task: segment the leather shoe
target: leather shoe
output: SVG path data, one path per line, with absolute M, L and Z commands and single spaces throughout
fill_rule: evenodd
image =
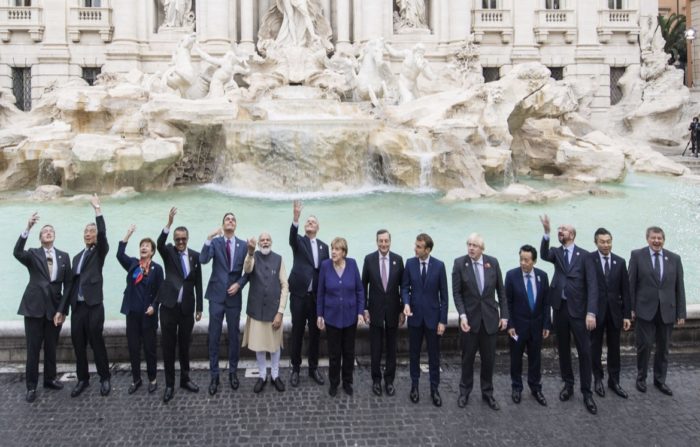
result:
M 519 390 L 512 390 L 512 396 L 511 396 L 514 403 L 519 404 L 521 401 L 521 396 L 522 392 Z
M 174 393 L 174 389 L 175 388 L 166 386 L 163 397 L 163 402 L 166 403 L 173 399 Z
M 64 387 L 64 385 L 56 379 L 52 379 L 54 380 L 46 381 L 43 383 L 43 387 L 46 388 L 54 390 L 62 390 Z
M 237 390 L 239 387 L 240 383 L 236 373 L 235 372 L 229 374 L 229 381 L 230 385 L 233 390 Z
M 297 371 L 292 371 L 290 378 L 290 383 L 292 387 L 298 387 L 299 383 L 299 372 Z
M 381 396 L 382 394 L 382 390 L 381 383 L 379 382 L 374 382 L 372 386 L 372 389 L 373 393 L 377 396 Z
M 543 406 L 547 406 L 547 402 L 542 392 L 543 391 L 535 391 L 532 393 L 535 399 L 539 404 Z
M 343 382 L 342 387 L 345 393 L 350 396 L 353 396 L 354 392 L 352 384 L 348 382 Z
M 208 388 L 208 392 L 210 396 L 213 396 L 217 393 L 219 384 L 219 376 L 211 378 L 210 384 Z
M 413 386 L 412 386 L 409 397 L 410 397 L 411 402 L 416 403 L 420 402 L 419 401 L 419 392 L 418 387 L 419 386 L 415 385 Z
M 71 392 L 71 397 L 76 397 L 80 395 L 89 385 L 89 381 L 78 381 L 78 382 L 74 388 Z
M 594 384 L 594 390 L 597 395 L 601 397 L 605 397 L 605 389 L 603 385 L 602 380 L 598 379 L 595 379 Z
M 488 405 L 492 410 L 496 411 L 500 410 L 500 408 L 497 402 L 493 396 L 489 395 L 482 395 L 482 398 Z
M 560 400 L 563 401 L 568 401 L 573 395 L 573 388 L 565 385 L 562 389 L 559 395 Z
M 26 402 L 31 403 L 35 401 L 36 399 L 36 389 L 29 389 L 31 390 L 27 390 L 25 400 L 26 398 Z
M 589 412 L 590 413 L 594 415 L 597 414 L 597 407 L 593 399 L 593 398 L 592 394 L 586 394 L 588 395 L 584 395 L 584 404 L 586 408 Z
M 338 389 L 337 385 L 330 385 L 329 390 L 329 394 L 331 397 L 335 397 L 337 395 Z
M 435 390 L 431 390 L 431 398 L 433 403 L 436 407 L 440 407 L 442 406 L 442 402 L 441 397 L 438 390 L 434 389 Z
M 314 370 L 310 372 L 309 371 L 309 376 L 319 385 L 324 385 L 325 381 L 325 380 L 321 372 L 317 369 Z
M 646 383 L 645 381 L 641 379 L 637 379 L 636 382 L 636 386 L 637 390 L 643 393 L 646 393 L 647 389 Z
M 142 381 L 140 378 L 137 382 L 133 382 L 129 387 L 128 390 L 128 394 L 132 394 L 138 390 L 141 386 L 142 385 Z
M 390 396 L 394 396 L 395 394 L 395 388 L 393 384 L 394 383 L 386 383 L 385 386 L 385 390 L 387 395 Z
M 111 390 L 111 384 L 109 379 L 108 379 L 101 382 L 100 391 L 101 396 L 106 396 L 110 394 Z
M 272 381 L 272 383 L 277 391 L 280 392 L 284 392 L 285 390 L 285 385 L 281 378 L 279 376 Z
M 199 387 L 190 379 L 188 378 L 183 382 L 181 382 L 180 387 L 185 389 L 191 392 L 196 393 L 199 391 Z
M 672 390 L 664 383 L 654 381 L 654 386 L 665 395 L 672 396 L 673 394 Z
M 467 394 L 460 393 L 457 403 L 459 408 L 463 408 L 467 406 L 469 395 Z
M 148 387 L 148 393 L 150 394 L 154 393 L 157 389 L 158 386 L 156 381 L 152 382 L 149 382 Z
M 628 399 L 628 395 L 622 388 L 619 384 L 619 383 L 612 382 L 608 384 L 608 387 L 617 395 L 622 398 Z
M 261 392 L 264 388 L 267 383 L 267 377 L 263 380 L 262 378 L 258 378 L 254 386 L 253 392 L 257 394 Z

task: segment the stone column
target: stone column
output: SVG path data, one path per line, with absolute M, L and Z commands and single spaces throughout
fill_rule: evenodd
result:
M 223 53 L 229 49 L 231 42 L 228 33 L 229 5 L 229 0 L 208 0 L 205 4 L 206 8 L 204 16 L 204 20 L 206 24 L 203 42 L 206 44 L 208 51 L 216 53 Z M 252 4 L 250 8 L 252 12 Z
M 602 118 L 610 105 L 610 69 L 605 63 L 604 56 L 599 42 L 596 28 L 598 23 L 598 4 L 587 0 L 569 0 L 573 5 L 569 3 L 569 9 L 576 9 L 577 41 L 575 56 L 576 64 L 564 67 L 564 78 L 594 79 L 598 85 L 598 89 L 594 94 L 594 98 L 591 104 L 593 115 L 591 119 Z
M 61 83 L 68 81 L 71 75 L 79 77 L 82 75 L 80 66 L 73 65 L 74 73 L 69 72 L 71 68 L 66 29 L 67 29 L 68 0 L 46 0 L 42 2 L 43 8 L 42 14 L 44 29 L 43 37 L 37 60 L 38 64 L 32 67 L 32 98 L 33 102 L 41 96 L 45 88 L 53 81 Z
M 361 42 L 365 42 L 374 38 L 386 36 L 384 32 L 384 26 L 383 2 L 375 0 L 354 0 L 355 7 L 354 22 L 354 39 L 355 43 Z
M 108 47 L 106 53 L 106 62 L 103 68 L 103 72 L 127 72 L 132 69 L 139 67 L 139 52 L 138 29 L 139 15 L 141 0 L 122 0 L 112 2 L 112 20 L 114 28 L 114 35 L 111 43 Z
M 539 61 L 539 51 L 535 42 L 533 30 L 535 23 L 535 10 L 539 8 L 540 0 L 513 0 L 512 16 L 514 37 L 511 55 L 511 60 L 512 64 Z
M 351 17 L 350 4 L 350 0 L 337 0 L 336 5 L 336 36 L 337 34 L 336 48 L 337 52 L 350 51 L 351 47 L 350 38 L 350 21 Z
M 240 0 L 240 21 L 241 39 L 238 48 L 242 53 L 251 54 L 255 52 L 254 25 L 254 0 Z
M 456 0 L 449 0 L 449 42 L 460 42 L 465 40 L 471 32 L 471 17 L 472 1 Z

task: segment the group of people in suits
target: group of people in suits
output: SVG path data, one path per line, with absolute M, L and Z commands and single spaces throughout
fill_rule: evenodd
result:
M 162 401 L 169 402 L 174 396 L 176 351 L 180 361 L 180 387 L 195 393 L 200 389 L 190 378 L 189 349 L 193 325 L 202 318 L 203 298 L 209 301 L 208 347 L 210 364 L 209 395 L 217 394 L 220 384 L 219 354 L 224 318 L 228 327 L 228 383 L 234 391 L 240 384 L 237 374 L 240 345 L 255 351 L 260 373 L 253 390 L 259 394 L 268 382 L 266 356 L 270 354 L 270 381 L 279 392 L 286 389 L 278 370 L 283 343 L 282 324 L 288 296 L 292 319 L 290 386 L 299 387 L 304 339 L 307 330 L 308 376 L 320 386 L 326 381 L 318 366 L 320 331 L 326 331 L 329 357 L 329 394 L 335 397 L 341 384 L 345 393 L 352 396 L 356 327 L 369 324 L 373 394 L 394 396 L 398 327 L 408 324 L 411 387 L 409 399 L 419 403 L 420 358 L 424 339 L 427 347 L 431 403 L 440 407 L 440 338 L 446 330 L 449 298 L 445 263 L 431 255 L 435 244 L 427 233 L 416 235 L 413 256 L 405 261 L 391 250 L 391 234 L 385 228 L 376 232 L 377 250 L 365 256 L 362 268 L 348 254 L 348 241 L 337 236 L 329 246 L 317 238 L 320 223 L 313 214 L 307 217 L 300 235 L 301 201 L 295 201 L 288 240 L 294 257 L 288 280 L 282 257 L 273 251 L 270 233 L 246 240 L 235 237 L 236 215 L 226 212 L 220 225 L 209 234 L 200 253 L 188 248 L 189 234 L 185 226 L 173 228 L 173 243 L 166 243 L 178 209 L 172 208 L 157 242 L 145 237 L 139 242 L 139 257 L 126 256 L 126 246 L 136 226 L 129 227 L 116 256 L 127 273 L 121 312 L 126 315 L 126 329 L 132 373 L 131 395 L 141 387 L 141 349 L 145 353 L 149 393 L 156 392 L 157 330 L 159 322 L 166 383 Z M 538 251 L 529 244 L 519 248 L 519 267 L 509 270 L 504 279 L 498 259 L 485 254 L 485 240 L 475 232 L 467 238 L 466 254 L 454 260 L 452 271 L 452 293 L 459 320 L 462 368 L 457 405 L 464 409 L 474 386 L 474 365 L 477 351 L 481 359 L 480 384 L 482 399 L 492 410 L 499 410 L 492 381 L 499 330 L 508 332 L 512 399 L 518 405 L 523 397 L 522 356 L 528 356 L 527 383 L 536 402 L 546 407 L 541 380 L 541 350 L 543 340 L 555 333 L 563 387 L 558 397 L 563 401 L 572 399 L 575 381 L 571 355 L 572 338 L 578 353 L 581 394 L 587 411 L 597 414 L 593 393 L 604 398 L 602 355 L 604 338 L 607 344 L 608 386 L 619 397 L 628 398 L 620 383 L 620 336 L 636 322 L 637 371 L 636 388 L 645 393 L 649 358 L 656 343 L 653 383 L 663 394 L 673 394 L 666 382 L 669 342 L 674 324 L 684 325 L 686 310 L 681 257 L 664 249 L 665 235 L 659 226 L 646 229 L 647 246 L 632 252 L 628 269 L 625 260 L 612 252 L 612 234 L 602 227 L 594 233 L 595 250 L 590 253 L 575 244 L 576 230 L 572 225 L 560 225 L 556 231 L 560 247 L 550 247 L 551 224 L 547 215 L 541 218 L 544 234 L 540 246 L 540 258 L 555 265 L 553 279 L 536 267 Z M 27 267 L 30 277 L 18 311 L 24 317 L 27 342 L 26 401 L 36 400 L 39 354 L 44 345 L 44 388 L 61 389 L 63 385 L 56 379 L 56 347 L 61 326 L 71 309 L 71 336 L 76 357 L 78 382 L 70 395 L 77 397 L 89 386 L 86 344 L 92 347 L 103 396 L 110 393 L 110 372 L 102 333 L 104 321 L 102 268 L 109 248 L 99 198 L 90 199 L 97 218 L 84 229 L 85 248 L 73 258 L 54 247 L 55 231 L 50 224 L 40 228 L 40 248 L 24 250 L 29 232 L 40 218 L 33 214 L 15 246 L 14 256 Z M 244 286 L 249 285 L 243 340 L 238 338 Z M 203 294 L 201 266 L 212 261 L 212 274 Z M 157 249 L 164 266 L 152 261 Z

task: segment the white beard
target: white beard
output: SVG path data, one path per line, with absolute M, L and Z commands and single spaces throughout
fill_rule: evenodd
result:
M 266 247 L 268 248 L 260 248 L 260 251 L 262 255 L 269 255 L 271 252 L 271 247 Z

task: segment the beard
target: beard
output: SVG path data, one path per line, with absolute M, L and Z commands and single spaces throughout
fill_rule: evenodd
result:
M 269 255 L 271 252 L 271 247 L 267 247 L 265 248 L 260 248 L 260 251 L 262 255 Z

